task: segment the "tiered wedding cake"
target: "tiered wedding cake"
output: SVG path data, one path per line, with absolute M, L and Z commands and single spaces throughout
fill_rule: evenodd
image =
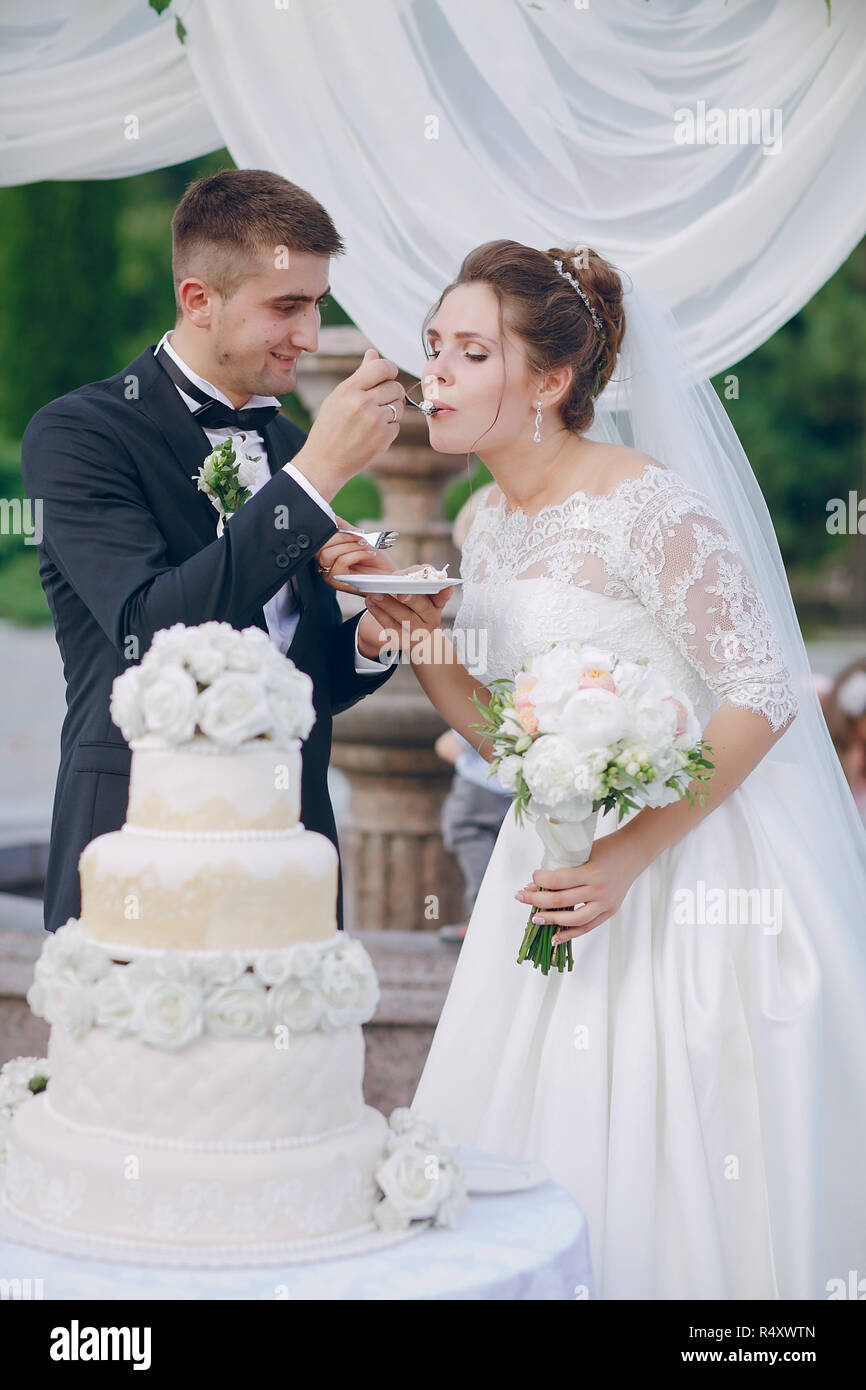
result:
M 278 654 L 262 631 L 213 623 L 159 632 L 143 661 L 115 681 L 111 713 L 133 750 L 128 816 L 122 830 L 92 840 L 81 857 L 82 912 L 46 941 L 27 1000 L 51 1025 L 46 1089 L 17 1107 L 8 1129 L 4 1204 L 21 1229 L 72 1237 L 72 1248 L 116 1251 L 119 1258 L 197 1257 L 239 1259 L 349 1251 L 422 1215 L 450 1225 L 465 1199 L 459 1169 L 434 1132 L 403 1110 L 386 1119 L 363 1102 L 364 1041 L 361 1024 L 372 1016 L 379 992 L 371 961 L 361 944 L 336 930 L 337 853 L 330 841 L 300 824 L 301 741 L 314 723 L 310 679 Z

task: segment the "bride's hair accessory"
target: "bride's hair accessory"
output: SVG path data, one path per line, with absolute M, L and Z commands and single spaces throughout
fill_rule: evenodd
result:
M 592 306 L 586 293 L 580 285 L 575 276 L 565 269 L 561 260 L 555 259 L 553 263 L 558 273 L 569 283 L 584 302 L 590 314 L 593 323 L 597 331 L 603 332 L 603 326 L 601 318 L 596 310 Z

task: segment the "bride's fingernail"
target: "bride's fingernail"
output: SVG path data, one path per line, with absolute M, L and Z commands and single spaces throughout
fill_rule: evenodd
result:
M 546 918 L 542 916 L 537 915 L 532 917 L 533 924 L 543 925 L 546 924 Z
M 525 896 L 523 891 L 517 891 L 514 896 L 518 901 L 525 902 Z

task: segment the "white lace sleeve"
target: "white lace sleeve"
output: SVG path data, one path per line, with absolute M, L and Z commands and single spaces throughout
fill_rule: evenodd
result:
M 677 478 L 668 478 L 669 485 L 654 490 L 633 515 L 629 538 L 629 587 L 719 699 L 764 714 L 774 731 L 789 721 L 799 706 L 776 632 L 731 534 L 713 513 L 706 498 Z

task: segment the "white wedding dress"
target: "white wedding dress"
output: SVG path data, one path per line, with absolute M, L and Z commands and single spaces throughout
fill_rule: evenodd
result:
M 866 979 L 861 923 L 846 921 L 789 810 L 792 790 L 784 757 L 762 763 L 719 807 L 649 865 L 609 921 L 573 942 L 574 973 L 543 975 L 515 959 L 529 910 L 513 897 L 541 865 L 542 846 L 529 822 L 519 827 L 510 808 L 487 869 L 413 1106 L 442 1125 L 452 1140 L 537 1161 L 579 1201 L 588 1219 L 597 1295 L 606 1298 L 827 1298 L 827 1279 L 866 1274 L 866 1186 L 861 1172 L 866 1142 Z M 454 630 L 476 630 L 464 648 L 479 655 L 472 672 L 488 683 L 559 640 L 590 642 L 628 658 L 644 655 L 691 697 L 703 728 L 722 700 L 761 712 L 776 729 L 798 705 L 772 625 L 733 541 L 702 495 L 666 466 L 651 464 L 601 498 L 580 492 L 532 517 L 489 501 L 473 521 L 462 555 L 463 599 Z M 600 818 L 598 836 L 617 829 L 612 815 Z

